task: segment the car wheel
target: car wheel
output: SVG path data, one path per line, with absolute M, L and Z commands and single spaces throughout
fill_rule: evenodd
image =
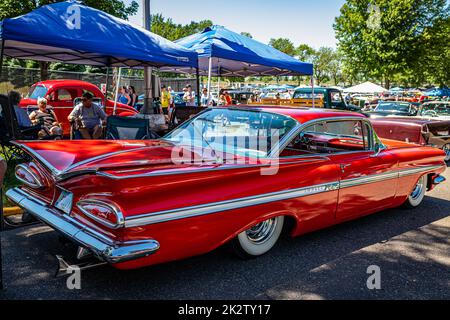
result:
M 283 229 L 284 219 L 283 215 L 275 218 L 269 219 L 261 223 L 254 226 L 238 235 L 232 242 L 232 246 L 236 254 L 243 259 L 251 259 L 263 255 L 272 249 L 278 240 Z
M 443 146 L 442 149 L 445 153 L 446 154 L 445 161 L 448 162 L 450 161 L 450 144 L 447 144 Z
M 422 203 L 425 196 L 427 185 L 427 176 L 422 176 L 424 177 L 421 177 L 411 193 L 408 198 L 404 205 L 407 208 L 411 209 L 419 207 L 421 203 Z

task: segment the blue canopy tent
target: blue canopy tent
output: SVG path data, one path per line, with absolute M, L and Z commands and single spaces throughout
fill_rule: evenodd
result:
M 194 50 L 199 54 L 199 71 L 201 75 L 208 75 L 208 89 L 210 89 L 211 76 L 232 77 L 239 76 L 243 77 L 250 76 L 300 76 L 304 75 L 313 76 L 313 64 L 302 62 L 269 46 L 247 37 L 229 30 L 221 26 L 215 26 L 207 28 L 201 32 L 176 41 L 176 43 L 186 48 Z
M 441 97 L 450 96 L 450 89 L 446 87 L 442 88 L 438 88 L 430 89 L 424 92 L 424 95 L 428 96 L 437 97 Z
M 147 67 L 160 68 L 164 66 L 171 66 L 173 72 L 184 73 L 197 73 L 197 83 L 199 87 L 198 64 L 198 56 L 196 52 L 185 48 L 150 32 L 143 28 L 99 10 L 84 5 L 81 1 L 69 0 L 40 7 L 27 14 L 17 17 L 0 21 L 0 75 L 3 56 L 21 59 L 27 59 L 39 61 L 56 62 L 111 67 Z
M 78 1 L 70 0 L 40 7 L 27 14 L 15 18 L 5 19 L 0 22 L 0 35 L 2 55 L 15 58 L 42 61 L 114 67 L 138 67 L 146 66 L 159 68 L 165 66 L 171 66 L 175 69 L 179 68 L 195 69 L 198 65 L 197 53 L 182 47 L 129 22 L 115 17 L 102 11 L 89 7 Z

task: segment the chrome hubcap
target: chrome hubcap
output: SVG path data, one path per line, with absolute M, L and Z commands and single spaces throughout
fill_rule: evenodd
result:
M 424 185 L 423 184 L 423 179 L 421 179 L 417 185 L 416 184 L 415 188 L 411 194 L 411 199 L 415 200 L 419 198 L 421 196 L 423 189 Z
M 277 220 L 278 219 L 274 218 L 265 221 L 253 227 L 246 231 L 247 238 L 251 241 L 256 244 L 262 244 L 269 240 L 273 234 L 276 228 L 277 224 Z

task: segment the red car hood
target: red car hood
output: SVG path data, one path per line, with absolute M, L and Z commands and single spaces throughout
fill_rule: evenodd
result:
M 53 175 L 58 176 L 59 178 L 76 173 L 81 172 L 101 170 L 113 170 L 122 168 L 151 167 L 156 170 L 166 169 L 172 169 L 189 166 L 197 166 L 190 163 L 187 165 L 172 161 L 173 156 L 183 152 L 185 157 L 194 155 L 192 151 L 175 146 L 162 140 L 140 141 L 109 141 L 81 140 L 79 141 L 54 141 L 50 142 L 40 141 L 17 141 L 16 144 L 22 147 L 25 151 L 51 171 Z M 215 160 L 211 157 L 211 164 Z

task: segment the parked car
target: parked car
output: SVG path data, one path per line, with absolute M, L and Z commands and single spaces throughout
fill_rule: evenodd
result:
M 23 185 L 7 191 L 7 198 L 99 258 L 120 269 L 133 269 L 203 254 L 229 243 L 241 257 L 250 258 L 261 256 L 273 248 L 285 226 L 293 237 L 380 211 L 404 205 L 410 208 L 418 207 L 422 202 L 426 192 L 446 179 L 439 175 L 445 170 L 444 153 L 438 149 L 378 138 L 367 118 L 360 114 L 336 111 L 281 107 L 224 107 L 208 108 L 160 140 L 138 141 L 86 141 L 42 142 L 22 141 L 16 142 L 33 160 L 17 166 L 16 175 Z M 245 142 L 255 138 L 262 143 L 254 144 Z
M 372 124 L 379 137 L 407 142 L 407 143 L 416 144 L 424 146 L 431 146 L 442 149 L 446 154 L 445 161 L 450 161 L 450 119 L 445 121 L 430 119 L 415 117 L 383 117 L 385 118 L 371 119 Z
M 450 101 L 431 101 L 433 102 L 428 102 L 423 104 L 420 108 L 418 113 L 418 117 L 431 118 L 435 120 L 450 120 Z
M 355 111 L 359 111 L 362 109 L 355 105 L 347 104 L 344 99 L 340 90 L 333 88 L 328 88 L 318 87 L 314 89 L 314 104 L 316 108 L 335 109 L 340 110 Z M 292 101 L 292 105 L 297 106 L 311 107 L 313 104 L 313 88 L 297 88 L 294 93 Z
M 30 87 L 28 98 L 22 99 L 20 105 L 22 108 L 26 108 L 29 113 L 37 109 L 37 100 L 40 98 L 46 98 L 48 101 L 49 108 L 52 108 L 58 119 L 62 124 L 64 135 L 68 136 L 70 133 L 70 122 L 68 121 L 68 117 L 74 106 L 74 100 L 80 97 L 85 92 L 89 92 L 96 98 L 100 98 L 102 102 L 102 107 L 105 107 L 105 112 L 109 115 L 113 115 L 114 101 L 108 99 L 105 102 L 105 97 L 98 87 L 90 83 L 77 80 L 48 80 L 46 81 L 39 82 Z M 128 116 L 136 114 L 136 110 L 129 106 L 117 102 L 116 114 L 120 116 Z
M 403 102 L 397 101 L 380 101 L 376 107 L 372 110 L 365 112 L 366 115 L 372 118 L 374 117 L 397 116 L 416 116 L 419 108 L 420 104 L 416 103 Z

